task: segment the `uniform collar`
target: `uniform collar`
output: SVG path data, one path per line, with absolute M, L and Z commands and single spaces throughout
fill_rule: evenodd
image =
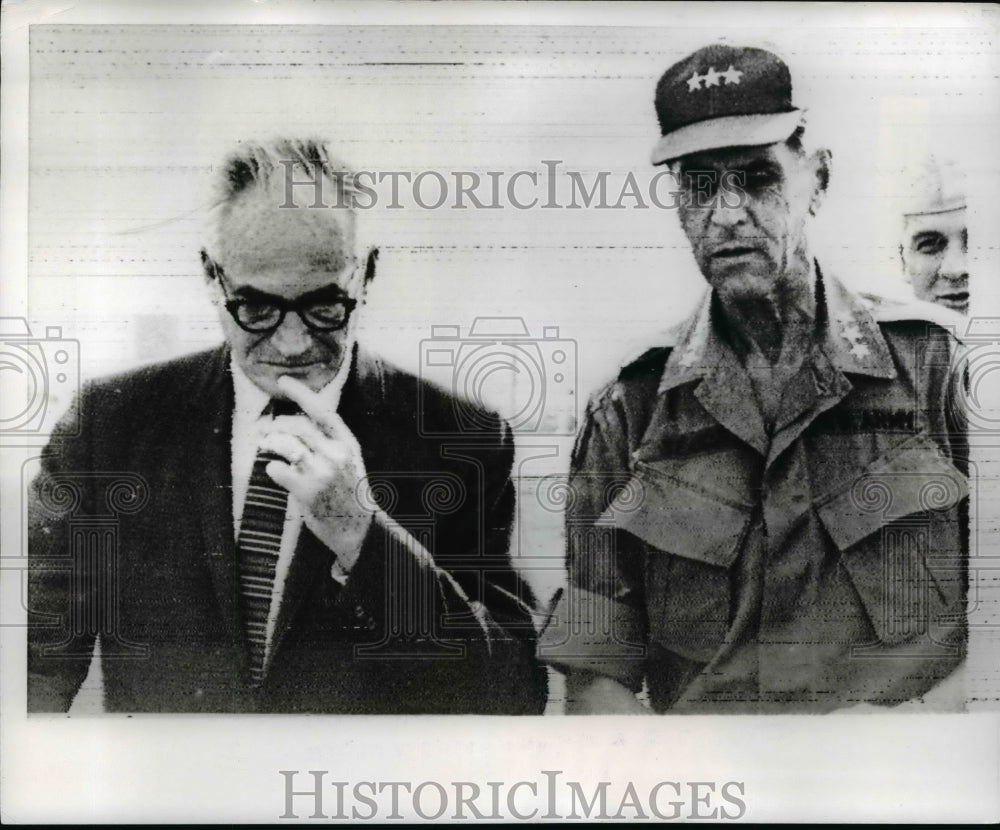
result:
M 835 277 L 823 275 L 816 264 L 817 308 L 823 332 L 819 346 L 833 365 L 842 372 L 887 379 L 896 377 L 896 370 L 888 347 L 875 320 L 861 299 L 851 292 Z M 731 363 L 736 356 L 726 339 L 720 335 L 713 291 L 709 289 L 693 315 L 680 325 L 677 340 L 663 371 L 658 391 L 662 393 L 678 386 L 704 377 L 720 365 Z
M 833 364 L 843 372 L 887 379 L 895 378 L 897 374 L 889 349 L 878 325 L 864 301 L 845 287 L 841 282 L 832 276 L 819 279 L 820 294 L 825 296 L 827 319 L 823 348 Z

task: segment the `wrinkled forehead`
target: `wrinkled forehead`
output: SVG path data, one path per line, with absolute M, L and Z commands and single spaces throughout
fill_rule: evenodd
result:
M 252 269 L 255 265 L 265 263 L 272 265 L 284 262 L 310 265 L 320 270 L 340 272 L 355 259 L 356 219 L 348 208 L 327 206 L 335 201 L 334 196 L 324 197 L 326 206 L 315 206 L 312 199 L 295 198 L 286 203 L 283 188 L 257 186 L 239 195 L 233 202 L 218 209 L 214 224 L 213 256 L 226 268 Z
M 966 232 L 966 209 L 962 208 L 938 213 L 904 215 L 904 235 L 908 240 L 920 235 L 937 233 L 946 236 L 960 235 Z

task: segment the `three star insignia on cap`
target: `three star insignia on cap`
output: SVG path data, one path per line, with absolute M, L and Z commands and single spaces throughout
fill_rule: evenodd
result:
M 870 350 L 864 342 L 864 336 L 859 328 L 856 320 L 849 314 L 844 313 L 837 316 L 841 336 L 851 344 L 850 353 L 860 360 L 862 360 L 870 354 Z
M 696 90 L 720 85 L 718 80 L 723 79 L 726 85 L 732 84 L 738 85 L 744 72 L 735 69 L 731 63 L 727 70 L 723 72 L 717 72 L 711 65 L 703 76 L 696 72 L 686 82 L 688 86 L 688 92 L 692 92 Z

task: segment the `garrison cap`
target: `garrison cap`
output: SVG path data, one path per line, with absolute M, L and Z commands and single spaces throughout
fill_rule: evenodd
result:
M 660 164 L 691 153 L 728 147 L 765 145 L 787 140 L 804 121 L 804 111 L 793 105 L 790 69 L 779 57 L 763 49 L 715 44 L 700 49 L 666 70 L 656 86 L 655 105 L 662 136 L 652 152 L 652 164 Z
M 966 207 L 966 184 L 964 172 L 953 159 L 943 159 L 932 155 L 924 158 L 922 162 L 909 172 L 903 190 L 902 212 L 904 216 L 926 215 L 949 212 Z

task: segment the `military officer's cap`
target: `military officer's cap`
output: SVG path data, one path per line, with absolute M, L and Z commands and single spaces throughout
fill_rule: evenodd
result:
M 763 49 L 716 44 L 702 48 L 667 69 L 657 84 L 655 105 L 662 136 L 652 152 L 652 164 L 660 164 L 696 152 L 732 147 L 765 145 L 787 140 L 804 122 L 804 112 L 793 104 L 791 76 L 788 66 L 777 56 Z

